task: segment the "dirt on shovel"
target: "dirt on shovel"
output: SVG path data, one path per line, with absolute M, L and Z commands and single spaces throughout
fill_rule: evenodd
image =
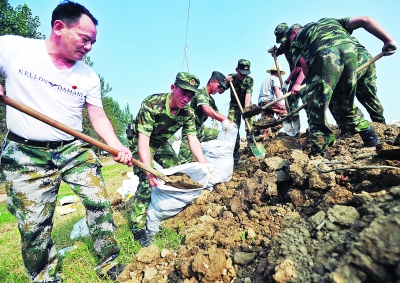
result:
M 256 105 L 257 104 L 253 104 L 249 106 L 248 106 L 243 109 L 243 118 L 250 118 L 254 116 L 259 115 L 261 112 L 261 108 Z
M 192 180 L 187 174 L 179 172 L 174 174 L 167 176 L 173 181 L 164 183 L 169 186 L 175 187 L 175 188 L 187 190 L 203 188 L 203 187 L 204 186 L 199 183 Z

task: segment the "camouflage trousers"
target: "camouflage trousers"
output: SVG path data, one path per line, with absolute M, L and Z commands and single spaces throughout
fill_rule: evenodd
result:
M 187 135 L 183 135 L 182 138 L 182 142 L 180 146 L 179 155 L 178 157 L 179 159 L 180 164 L 185 164 L 187 163 L 196 161 L 194 156 L 191 151 L 187 137 Z M 197 133 L 197 138 L 198 138 L 200 142 L 205 142 L 216 139 L 218 136 L 219 131 L 217 129 L 205 127 L 204 125 L 199 126 L 196 131 Z
M 240 136 L 239 131 L 240 133 L 240 127 L 242 119 L 242 114 L 239 107 L 230 105 L 229 109 L 228 118 L 230 120 L 236 124 L 238 129 L 238 132 L 235 145 L 233 154 L 235 155 L 236 154 L 239 152 L 240 144 Z M 251 117 L 253 118 L 249 118 L 248 121 L 250 125 L 251 128 L 254 121 L 256 117 Z M 249 134 L 247 127 L 246 128 L 246 135 L 248 139 L 249 137 L 250 132 Z
M 371 119 L 373 122 L 386 123 L 385 119 L 383 115 L 383 107 L 380 101 L 377 96 L 377 90 L 376 81 L 377 77 L 375 64 L 372 64 L 357 73 L 357 86 L 356 97 L 359 102 L 363 105 L 369 114 Z M 372 59 L 372 57 L 369 53 L 363 52 L 358 56 L 358 67 Z
M 354 107 L 354 101 L 356 86 L 357 50 L 353 44 L 344 44 L 321 51 L 318 55 L 313 65 L 309 67 L 307 78 L 307 86 L 305 91 L 308 104 L 307 113 L 310 132 L 310 139 L 314 148 L 321 150 L 325 149 L 333 144 L 335 140 L 335 136 L 328 125 L 325 113 L 329 107 L 339 126 L 347 132 L 359 132 L 370 127 L 368 122 L 363 116 L 360 110 Z
M 146 227 L 146 217 L 147 209 L 150 203 L 151 199 L 151 189 L 150 184 L 144 171 L 134 165 L 133 170 L 134 174 L 139 177 L 139 184 L 133 200 L 131 216 L 132 228 L 137 231 Z M 178 158 L 174 150 L 171 145 L 166 141 L 161 147 L 155 148 L 150 147 L 151 154 L 153 159 L 151 163 L 153 164 L 153 160 L 160 164 L 163 168 L 167 168 L 175 166 L 179 164 Z M 139 160 L 138 149 L 137 145 L 134 145 L 130 148 L 133 154 L 133 158 Z
M 53 225 L 53 219 L 60 182 L 63 181 L 67 183 L 82 202 L 86 209 L 86 219 L 96 252 L 100 262 L 108 258 L 117 256 L 120 250 L 114 237 L 114 224 L 112 218 L 112 210 L 100 169 L 101 165 L 97 157 L 87 144 L 80 141 L 76 141 L 56 149 L 49 149 L 24 145 L 5 139 L 2 149 L 1 164 L 2 172 L 6 179 L 7 201 L 7 209 L 17 218 L 18 226 L 21 237 L 21 245 L 22 257 L 25 268 L 32 282 L 51 281 L 58 277 L 56 269 L 57 263 L 57 254 L 55 244 L 51 237 Z

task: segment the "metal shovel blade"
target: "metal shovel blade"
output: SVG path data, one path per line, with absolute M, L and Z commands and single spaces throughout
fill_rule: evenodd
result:
M 254 143 L 254 140 L 253 143 L 249 145 L 250 148 L 252 152 L 257 159 L 264 159 L 266 154 L 265 148 L 264 148 L 263 144 L 259 143 Z
M 299 116 L 294 116 L 291 121 L 289 120 L 283 121 L 283 127 L 286 134 L 293 137 L 294 136 L 296 136 L 300 131 L 300 127 L 301 127 L 300 123 L 300 119 Z

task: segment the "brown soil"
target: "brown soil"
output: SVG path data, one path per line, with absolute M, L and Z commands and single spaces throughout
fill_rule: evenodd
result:
M 261 108 L 255 104 L 251 104 L 253 105 L 248 106 L 243 109 L 243 118 L 250 118 L 254 116 L 259 115 L 261 112 Z
M 204 186 L 199 183 L 194 181 L 186 174 L 178 172 L 178 173 L 173 174 L 168 176 L 172 181 L 173 182 L 167 182 L 165 183 L 166 185 L 181 189 L 186 189 L 186 190 L 202 188 Z
M 305 133 L 294 137 L 276 136 L 263 142 L 268 156 L 263 160 L 256 159 L 248 147 L 242 149 L 241 162 L 235 169 L 231 181 L 214 186 L 213 191 L 203 190 L 202 195 L 176 216 L 163 222 L 163 226 L 185 234 L 185 243 L 176 251 L 161 254 L 157 249 L 143 248 L 120 278 L 120 282 L 222 282 L 226 283 L 259 282 L 299 283 L 308 282 L 400 282 L 400 161 L 378 157 L 374 148 L 364 148 L 359 134 L 336 142 L 328 151 L 327 157 L 309 157 L 310 144 Z M 400 130 L 394 126 L 372 123 L 380 140 L 392 145 Z M 152 258 L 142 258 L 139 254 L 142 250 L 147 255 L 154 253 Z

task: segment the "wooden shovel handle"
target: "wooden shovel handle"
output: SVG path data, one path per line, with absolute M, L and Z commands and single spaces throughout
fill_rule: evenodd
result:
M 289 92 L 275 100 L 261 107 L 262 111 L 263 110 L 271 106 L 284 99 L 285 99 L 291 95 L 292 95 L 291 92 Z M 307 84 L 304 84 L 300 86 L 299 90 L 303 89 L 306 85 Z
M 230 85 L 230 86 L 235 97 L 238 105 L 240 109 L 242 114 L 244 113 L 242 112 L 244 112 L 241 104 L 234 87 L 231 81 L 230 82 L 229 81 Z M 251 132 L 251 128 L 247 118 L 244 119 L 249 132 Z
M 358 72 L 365 68 L 366 67 L 370 65 L 379 59 L 384 56 L 385 52 L 382 52 L 376 56 L 372 59 L 362 65 L 356 69 L 356 72 Z
M 41 121 L 45 123 L 69 134 L 73 136 L 97 147 L 115 156 L 119 155 L 119 151 L 93 138 L 65 125 L 61 123 L 56 121 L 49 117 L 44 115 L 37 111 L 5 95 L 1 95 L 0 100 L 4 103 L 20 111 Z M 162 180 L 166 182 L 172 182 L 171 179 L 166 176 L 160 172 L 151 167 L 144 164 L 136 159 L 132 158 L 132 164 L 154 175 Z

